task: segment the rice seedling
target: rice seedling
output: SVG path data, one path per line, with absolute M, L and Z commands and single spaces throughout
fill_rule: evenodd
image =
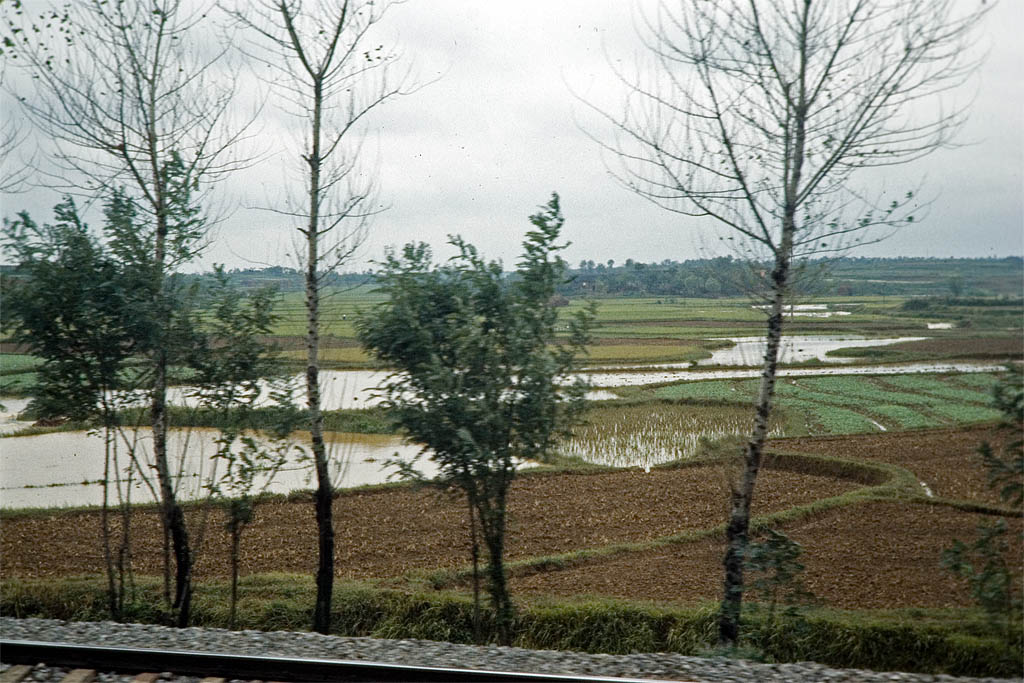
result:
M 745 407 L 684 405 L 665 403 L 604 407 L 592 410 L 585 424 L 578 426 L 570 437 L 558 445 L 558 455 L 580 458 L 588 462 L 619 467 L 650 467 L 661 463 L 695 457 L 702 439 L 714 440 L 747 434 L 751 426 L 751 414 Z M 781 424 L 774 424 L 770 436 L 782 436 Z

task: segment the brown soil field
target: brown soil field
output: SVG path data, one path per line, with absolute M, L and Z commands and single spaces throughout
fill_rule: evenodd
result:
M 644 541 L 716 525 L 726 518 L 726 496 L 721 471 L 714 466 L 644 471 L 634 470 L 593 474 L 529 475 L 516 480 L 510 493 L 508 555 L 510 560 L 620 543 Z M 337 575 L 352 578 L 388 578 L 413 570 L 465 566 L 468 562 L 468 529 L 462 497 L 432 489 L 390 488 L 340 495 L 335 503 Z M 27 577 L 62 576 L 102 571 L 100 520 L 97 512 L 67 512 L 41 518 L 21 516 L 3 519 L 0 537 L 0 575 Z M 261 504 L 243 539 L 243 572 L 308 572 L 315 570 L 316 530 L 311 502 L 279 502 Z M 767 470 L 759 483 L 758 513 L 770 512 L 855 489 L 855 483 L 816 476 Z M 135 540 L 135 568 L 142 573 L 158 573 L 162 560 L 158 513 L 153 510 L 136 512 L 132 524 Z M 209 513 L 204 541 L 196 564 L 196 576 L 228 576 L 228 540 L 219 511 Z M 190 528 L 198 529 L 204 514 L 196 505 L 189 513 Z
M 939 566 L 940 554 L 956 537 L 966 541 L 975 537 L 977 525 L 987 517 L 936 505 L 892 502 L 871 502 L 832 510 L 783 529 L 791 539 L 803 545 L 804 585 L 827 605 L 839 608 L 964 607 L 973 604 L 964 584 Z M 587 595 L 687 603 L 721 599 L 724 539 L 710 539 L 638 553 L 624 554 L 566 570 L 512 579 L 509 589 L 514 593 L 565 596 Z M 1020 541 L 1021 519 L 1010 520 L 1016 535 L 1012 553 L 1020 559 L 1024 550 Z
M 971 540 L 979 523 L 993 517 L 928 502 L 923 495 L 915 500 L 867 501 L 825 511 L 786 525 L 786 533 L 803 545 L 807 585 L 829 605 L 839 607 L 938 607 L 970 604 L 964 586 L 939 567 L 939 553 L 956 539 Z M 591 473 L 525 474 L 515 484 L 510 495 L 508 559 L 514 560 L 624 543 L 640 543 L 684 532 L 711 528 L 725 521 L 727 497 L 722 469 L 705 466 Z M 350 578 L 397 579 L 408 571 L 466 566 L 469 558 L 463 500 L 456 493 L 402 486 L 342 493 L 335 502 L 338 576 Z M 707 539 L 594 558 L 559 569 L 512 579 L 513 594 L 570 596 L 584 594 L 689 603 L 716 599 L 720 595 L 722 539 Z M 988 491 L 977 450 L 979 442 L 1004 437 L 998 429 L 981 428 L 780 440 L 771 443 L 778 451 L 814 453 L 895 463 L 912 471 L 939 496 L 982 503 L 998 502 Z M 67 511 L 43 516 L 10 515 L 0 518 L 0 575 L 7 577 L 56 577 L 102 571 L 98 512 Z M 309 500 L 263 503 L 243 539 L 243 572 L 313 572 L 315 561 L 315 522 Z M 755 494 L 755 514 L 777 511 L 855 489 L 861 485 L 833 478 L 764 469 Z M 189 511 L 193 536 L 199 536 L 202 517 L 207 516 L 196 571 L 197 579 L 226 576 L 228 542 L 220 512 L 195 505 Z M 136 571 L 145 574 L 158 574 L 161 560 L 159 525 L 156 510 L 141 510 L 133 518 Z M 1020 540 L 1021 518 L 1009 521 L 1016 534 L 1012 557 L 1024 558 Z
M 991 427 L 898 432 L 884 435 L 872 434 L 824 437 L 803 437 L 780 440 L 771 443 L 770 447 L 781 451 L 806 453 L 827 454 L 857 459 L 881 461 L 898 465 L 910 470 L 938 497 L 995 504 L 1001 503 L 997 494 L 989 488 L 978 447 L 985 440 L 997 447 L 1010 435 L 1008 431 Z

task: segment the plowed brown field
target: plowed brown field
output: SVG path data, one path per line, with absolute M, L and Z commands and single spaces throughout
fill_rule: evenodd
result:
M 829 605 L 844 607 L 952 606 L 969 604 L 962 586 L 938 566 L 939 554 L 955 538 L 972 539 L 978 523 L 991 517 L 921 500 L 864 502 L 831 510 L 786 526 L 786 532 L 805 547 L 806 584 Z M 527 475 L 517 480 L 510 497 L 509 559 L 513 560 L 621 543 L 636 543 L 722 524 L 727 513 L 723 471 L 713 466 L 650 471 Z M 465 566 L 468 560 L 464 506 L 460 496 L 425 489 L 389 488 L 341 494 L 335 504 L 338 576 L 356 578 L 394 578 L 408 571 Z M 720 591 L 722 543 L 716 538 L 593 559 L 573 567 L 513 579 L 512 589 L 517 594 L 594 595 L 687 602 L 716 599 Z M 774 449 L 891 462 L 913 471 L 937 496 L 993 504 L 976 451 L 980 441 L 1002 438 L 995 429 L 987 428 L 776 441 Z M 5 577 L 53 577 L 102 571 L 98 515 L 94 512 L 65 512 L 43 517 L 6 516 L 0 535 L 0 573 Z M 315 561 L 315 527 L 311 503 L 282 501 L 263 504 L 243 540 L 243 572 L 313 572 Z M 765 469 L 757 485 L 755 514 L 777 511 L 858 488 L 856 482 Z M 189 513 L 194 536 L 203 536 L 196 578 L 227 576 L 227 541 L 219 511 L 195 508 Z M 158 573 L 161 559 L 157 512 L 141 511 L 134 516 L 135 566 L 140 573 Z M 1020 518 L 1010 521 L 1017 533 L 1013 557 L 1023 558 Z

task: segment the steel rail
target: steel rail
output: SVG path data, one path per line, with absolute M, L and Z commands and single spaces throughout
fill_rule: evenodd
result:
M 35 664 L 44 661 L 48 666 L 91 669 L 129 673 L 169 671 L 177 675 L 287 681 L 327 682 L 332 681 L 402 681 L 419 682 L 448 681 L 459 683 L 482 681 L 546 683 L 563 683 L 567 681 L 582 681 L 594 683 L 657 683 L 650 679 L 551 674 L 420 666 L 364 661 L 246 655 L 190 651 L 84 645 L 70 643 L 0 639 L 0 661 L 10 664 Z

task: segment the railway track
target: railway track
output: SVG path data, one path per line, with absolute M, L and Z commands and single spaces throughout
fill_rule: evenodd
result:
M 228 680 L 325 682 L 332 681 L 398 681 L 421 682 L 446 681 L 461 683 L 489 681 L 501 682 L 562 683 L 569 681 L 586 681 L 594 683 L 652 683 L 652 679 L 640 679 L 476 670 L 442 667 L 424 667 L 374 662 L 223 654 L 203 652 L 96 646 L 49 642 L 0 639 L 0 662 L 13 665 L 0 675 L 0 683 L 19 683 L 31 680 L 33 666 L 44 661 L 49 668 L 68 669 L 61 683 L 89 683 L 96 680 L 99 672 L 133 676 L 134 683 L 152 683 L 162 679 L 162 672 L 172 672 L 174 676 L 198 677 L 201 683 L 223 683 Z

